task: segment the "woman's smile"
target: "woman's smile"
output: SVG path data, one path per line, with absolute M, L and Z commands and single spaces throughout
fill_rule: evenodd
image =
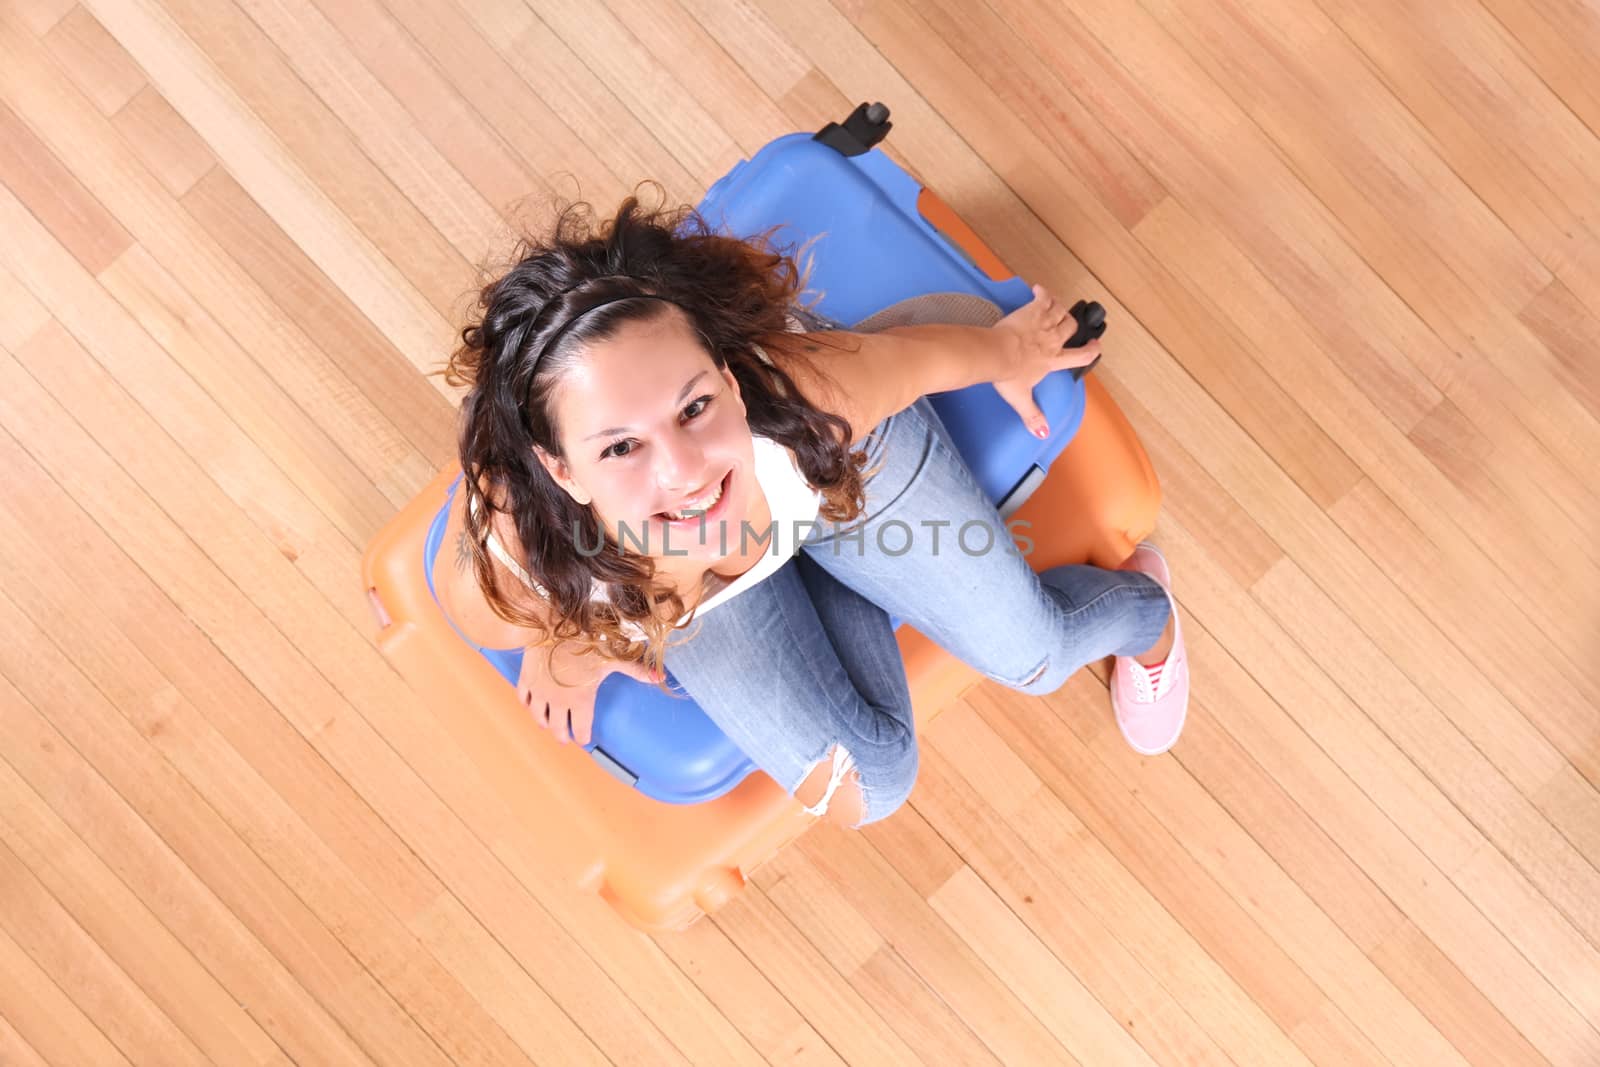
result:
M 704 528 L 711 523 L 724 521 L 730 512 L 735 482 L 734 473 L 730 470 L 716 485 L 709 494 L 705 494 L 695 503 L 696 507 L 674 513 L 658 512 L 652 518 L 664 527 L 664 535 L 677 535 L 680 544 L 685 544 L 682 538 L 697 530 L 702 531 L 700 542 L 704 543 Z
M 700 493 L 681 508 L 657 513 L 657 517 L 663 517 L 671 521 L 678 521 L 696 517 L 701 514 L 710 512 L 723 497 L 729 471 L 708 491 Z

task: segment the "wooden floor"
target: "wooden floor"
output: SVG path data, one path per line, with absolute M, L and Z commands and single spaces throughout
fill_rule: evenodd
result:
M 1600 7 L 1590 0 L 605 0 L 0 0 L 0 1064 L 940 1064 L 1600 1064 L 1600 53 Z M 894 108 L 890 153 L 951 202 L 1019 273 L 1111 310 L 1101 377 L 1143 436 L 1167 493 L 1157 537 L 1172 561 L 1193 664 L 1194 698 L 1183 742 L 1161 759 L 1133 755 L 1113 724 L 1101 667 L 1041 701 L 986 687 L 926 730 L 920 783 L 908 807 L 860 833 L 820 824 L 724 909 L 686 934 L 648 938 L 542 871 L 510 815 L 378 652 L 356 565 L 365 541 L 452 456 L 454 401 L 429 378 L 459 324 L 476 269 L 553 192 L 612 204 L 644 177 L 685 201 L 775 135 L 817 127 L 869 98 Z

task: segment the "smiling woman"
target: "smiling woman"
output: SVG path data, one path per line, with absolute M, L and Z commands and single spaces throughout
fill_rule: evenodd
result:
M 659 664 L 667 632 L 685 615 L 714 566 L 728 571 L 723 525 L 765 519 L 768 508 L 755 476 L 755 435 L 779 444 L 792 455 L 794 475 L 815 488 L 823 515 L 841 520 L 857 513 L 861 499 L 860 457 L 848 454 L 850 423 L 813 405 L 780 366 L 758 354 L 758 339 L 784 333 L 800 281 L 790 261 L 764 248 L 711 233 L 688 209 L 650 211 L 632 197 L 601 224 L 583 204 L 564 211 L 551 236 L 519 246 L 513 266 L 480 293 L 480 318 L 466 328 L 444 374 L 452 384 L 470 386 L 461 413 L 465 553 L 483 598 L 496 616 L 526 630 L 551 651 L 562 643 L 605 660 Z M 504 553 L 540 585 L 544 603 L 535 606 L 505 579 L 511 568 L 494 565 Z M 494 552 L 492 532 L 505 552 Z
M 482 290 L 478 314 L 444 372 L 449 382 L 470 387 L 461 407 L 462 486 L 449 534 L 458 540 L 457 569 L 442 571 L 440 601 L 470 639 L 527 646 L 518 693 L 559 739 L 588 743 L 596 690 L 609 672 L 662 681 L 667 666 L 716 725 L 791 793 L 853 826 L 884 817 L 906 798 L 917 772 L 915 730 L 890 611 L 996 680 L 1028 692 L 1050 692 L 1087 661 L 1109 654 L 1165 658 L 1176 631 L 1164 583 L 1141 573 L 1062 566 L 1034 576 L 922 394 L 991 382 L 1028 425 L 1041 423 L 1031 388 L 1048 373 L 1095 360 L 1099 343 L 1063 351 L 1077 323 L 1045 290 L 992 326 L 910 325 L 872 334 L 793 330 L 802 281 L 793 262 L 763 244 L 714 234 L 691 209 L 648 210 L 632 197 L 604 222 L 580 207 L 566 210 L 550 237 L 522 244 L 509 270 Z M 1176 739 L 1187 694 L 1180 647 L 1162 685 L 1127 691 L 1157 716 L 1118 718 L 1140 751 L 1159 751 Z M 985 552 L 966 556 L 884 534 L 913 523 L 949 526 L 958 539 L 988 525 Z

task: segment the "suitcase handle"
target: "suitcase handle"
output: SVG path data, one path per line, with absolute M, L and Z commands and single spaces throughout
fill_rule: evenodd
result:
M 814 135 L 813 139 L 830 147 L 847 157 L 864 154 L 884 139 L 892 127 L 887 106 L 880 102 L 859 104 L 843 123 L 829 123 Z
M 1104 334 L 1106 326 L 1106 312 L 1103 306 L 1097 302 L 1087 302 L 1080 300 L 1072 307 L 1071 312 L 1078 324 L 1076 333 L 1062 346 L 1067 349 L 1085 346 L 1090 340 L 1098 339 Z M 1102 357 L 1098 355 L 1095 360 L 1089 364 L 1081 367 L 1072 368 L 1070 372 L 1075 380 L 1081 380 L 1083 376 L 1096 367 Z

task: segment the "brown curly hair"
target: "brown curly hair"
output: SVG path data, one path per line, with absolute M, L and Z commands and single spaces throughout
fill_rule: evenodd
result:
M 668 581 L 656 579 L 654 558 L 623 552 L 590 506 L 577 504 L 544 469 L 532 446 L 564 459 L 551 398 L 586 346 L 615 337 L 627 323 L 655 319 L 677 305 L 687 315 L 719 370 L 728 368 L 739 384 L 750 429 L 792 449 L 800 472 L 822 495 L 821 518 L 844 522 L 861 514 L 865 453 L 852 451 L 849 422 L 810 403 L 782 367 L 758 358 L 753 343 L 795 360 L 807 356 L 788 331 L 787 318 L 805 283 L 794 259 L 773 249 L 770 233 L 748 241 L 717 234 L 692 207 L 647 208 L 630 195 L 611 219 L 597 220 L 590 205 L 580 202 L 562 207 L 549 236 L 521 240 L 508 270 L 481 288 L 473 318 L 441 373 L 450 385 L 470 387 L 462 400 L 458 444 L 467 504 L 465 523 L 475 575 L 490 607 L 500 618 L 541 634 L 532 644 L 548 648 L 547 671 L 560 644 L 571 641 L 578 654 L 637 661 L 660 671 L 668 637 L 684 613 L 685 599 Z M 503 589 L 487 548 L 491 512 L 510 515 L 526 557 L 524 567 L 546 590 L 548 602 L 534 607 Z M 637 624 L 647 637 L 643 643 L 626 635 L 623 622 Z M 590 598 L 597 583 L 605 589 L 610 603 Z

